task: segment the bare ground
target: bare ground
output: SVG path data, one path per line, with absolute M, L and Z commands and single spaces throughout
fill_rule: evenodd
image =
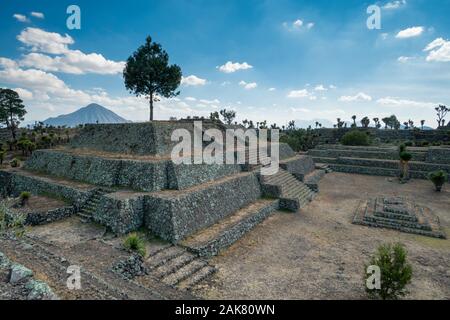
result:
M 430 182 L 423 180 L 415 180 L 403 185 L 391 178 L 333 173 L 325 176 L 320 185 L 321 192 L 311 204 L 296 214 L 291 214 L 280 212 L 268 219 L 227 250 L 210 262 L 220 269 L 212 279 L 197 286 L 194 291 L 196 295 L 208 299 L 365 299 L 363 276 L 364 272 L 364 265 L 380 244 L 388 242 L 401 242 L 406 246 L 413 269 L 413 281 L 409 287 L 410 293 L 406 298 L 413 299 L 450 299 L 450 240 L 435 239 L 384 229 L 375 229 L 351 224 L 355 208 L 360 200 L 379 195 L 405 196 L 414 199 L 419 204 L 428 206 L 439 216 L 446 233 L 450 237 L 450 194 L 449 187 L 441 193 L 436 193 Z

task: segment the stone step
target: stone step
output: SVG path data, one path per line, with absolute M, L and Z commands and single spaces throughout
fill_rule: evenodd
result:
M 216 272 L 217 272 L 217 268 L 210 266 L 205 266 L 189 277 L 178 284 L 177 287 L 182 290 L 190 290 L 191 288 Z
M 358 158 L 340 157 L 337 162 L 337 164 L 348 165 L 362 166 L 382 168 L 390 169 L 399 170 L 400 165 L 399 160 L 394 160 Z M 437 170 L 442 170 L 446 171 L 450 174 L 450 165 L 429 163 L 418 161 L 410 161 L 408 165 L 410 170 L 415 171 L 420 171 L 429 172 Z
M 398 225 L 385 223 L 377 222 L 377 223 L 369 221 L 365 221 L 365 226 L 380 228 L 392 229 L 404 232 L 413 234 L 417 234 L 430 237 L 445 239 L 447 237 L 446 236 L 443 232 L 439 231 L 431 231 L 400 226 Z
M 217 255 L 223 249 L 229 246 L 235 242 L 261 222 L 276 210 L 278 206 L 278 200 L 272 200 L 260 199 L 224 219 L 208 228 L 202 230 L 182 241 L 180 245 L 201 256 L 208 256 Z
M 413 229 L 417 229 L 431 231 L 432 229 L 430 225 L 424 224 L 418 224 L 417 222 L 405 220 L 397 220 L 378 216 L 376 217 L 365 216 L 364 218 L 365 222 L 380 223 L 378 224 L 393 226 L 410 228 Z
M 190 253 L 187 252 L 183 253 L 183 254 L 168 261 L 164 264 L 155 269 L 154 270 L 151 274 L 160 279 L 169 275 L 175 272 L 179 269 L 183 267 L 187 264 L 196 259 L 196 258 L 197 257 Z
M 156 269 L 157 268 L 171 260 L 180 256 L 186 252 L 185 250 L 177 246 L 172 246 L 168 248 L 159 252 L 152 256 L 148 257 L 146 261 L 144 262 L 144 266 L 150 270 Z
M 375 167 L 357 166 L 352 165 L 330 164 L 331 169 L 336 172 L 349 173 L 370 175 L 381 176 L 399 177 L 399 169 L 392 169 Z M 409 170 L 410 177 L 417 179 L 427 179 L 428 173 L 419 171 Z
M 171 286 L 175 286 L 182 281 L 188 278 L 194 274 L 198 271 L 207 266 L 207 262 L 206 262 L 202 260 L 194 260 L 189 263 L 185 265 L 181 268 L 165 277 L 161 279 L 163 283 L 164 283 Z

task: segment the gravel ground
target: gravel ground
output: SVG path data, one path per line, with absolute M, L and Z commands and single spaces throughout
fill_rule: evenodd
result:
M 407 299 L 450 299 L 450 240 L 435 239 L 383 229 L 375 229 L 351 224 L 355 208 L 360 200 L 379 195 L 405 196 L 415 199 L 417 203 L 428 206 L 439 216 L 446 233 L 450 238 L 450 195 L 449 186 L 441 193 L 435 193 L 430 182 L 423 180 L 415 180 L 403 185 L 390 178 L 333 173 L 325 176 L 320 183 L 320 193 L 312 203 L 296 214 L 278 213 L 268 219 L 219 256 L 212 259 L 211 263 L 219 267 L 219 272 L 210 280 L 196 287 L 193 293 L 207 299 L 365 299 L 363 276 L 365 264 L 380 244 L 388 242 L 401 242 L 406 246 L 413 269 L 413 279 Z

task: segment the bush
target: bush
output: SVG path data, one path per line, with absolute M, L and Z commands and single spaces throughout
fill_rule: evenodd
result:
M 27 204 L 31 196 L 31 193 L 26 191 L 22 192 L 21 191 L 20 198 L 19 196 L 21 203 L 21 205 L 24 206 Z
M 369 265 L 366 265 L 365 273 L 370 265 L 377 266 L 380 268 L 381 276 L 381 287 L 379 290 L 375 289 L 368 289 L 366 286 L 366 291 L 370 298 L 380 298 L 384 300 L 396 300 L 406 295 L 407 294 L 406 287 L 411 281 L 412 275 L 412 267 L 407 261 L 407 252 L 402 244 L 388 244 L 386 245 L 381 245 L 377 250 L 376 254 L 371 259 Z M 370 276 L 366 274 L 365 281 Z
M 144 257 L 146 254 L 145 242 L 144 241 L 137 233 L 130 233 L 132 234 L 128 235 L 124 242 L 124 247 L 128 250 L 134 251 L 138 253 L 140 256 Z
M 0 149 L 0 165 L 4 163 L 3 162 L 5 158 L 6 152 Z
M 442 187 L 448 180 L 448 175 L 445 171 L 441 170 L 437 170 L 439 171 L 436 171 L 429 173 L 428 177 L 430 181 L 432 181 L 435 186 L 436 190 L 436 191 L 440 192 L 442 188 Z
M 344 145 L 353 146 L 366 146 L 370 145 L 370 142 L 369 137 L 365 132 L 357 131 L 359 130 L 355 130 L 345 134 L 341 139 L 341 143 Z
M 399 153 L 401 154 L 399 155 L 401 160 L 405 162 L 409 162 L 412 158 L 412 154 L 408 152 L 404 151 Z
M 15 158 L 10 161 L 10 166 L 14 168 L 20 167 L 20 163 L 21 163 L 19 159 L 17 158 Z

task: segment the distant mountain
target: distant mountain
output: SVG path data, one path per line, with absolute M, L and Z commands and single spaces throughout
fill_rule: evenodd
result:
M 89 105 L 69 114 L 59 116 L 54 118 L 50 118 L 43 121 L 45 125 L 74 127 L 83 124 L 93 124 L 98 123 L 102 124 L 109 123 L 124 123 L 131 122 L 119 116 L 110 110 L 100 105 L 96 104 L 89 104 Z
M 304 129 L 309 127 L 310 126 L 313 128 L 315 128 L 315 123 L 317 122 L 321 123 L 323 128 L 333 128 L 333 123 L 330 121 L 325 119 L 321 119 L 303 120 L 297 120 L 299 119 L 295 120 L 295 124 L 297 128 L 302 128 Z

